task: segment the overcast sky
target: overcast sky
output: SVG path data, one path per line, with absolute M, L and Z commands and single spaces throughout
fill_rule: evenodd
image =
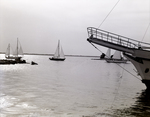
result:
M 87 27 L 98 27 L 114 6 L 118 0 L 0 0 L 0 51 L 5 52 L 9 42 L 15 51 L 16 42 L 18 37 L 24 52 L 29 53 L 35 53 L 52 54 L 55 52 L 58 41 L 60 39 L 65 54 L 80 55 L 100 55 L 101 53 L 95 49 L 92 45 L 87 42 Z M 100 28 L 101 29 L 108 31 L 128 37 L 141 41 L 150 42 L 150 28 L 148 31 L 144 39 L 143 38 L 145 32 L 150 22 L 150 0 L 120 0 L 120 1 L 111 13 L 107 18 Z M 103 52 L 107 51 L 105 47 L 98 46 Z

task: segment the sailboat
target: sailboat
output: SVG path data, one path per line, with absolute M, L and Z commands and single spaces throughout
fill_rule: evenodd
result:
M 109 63 L 126 63 L 128 61 L 121 56 L 121 52 L 116 50 L 112 58 L 107 59 L 105 60 Z
M 105 55 L 105 53 L 102 53 L 102 55 L 100 57 L 101 60 L 103 60 L 107 59 L 111 57 L 111 49 L 109 47 L 107 51 Z
M 14 53 L 14 57 L 21 59 L 23 56 L 24 55 L 23 52 L 21 45 L 18 40 L 17 38 L 17 45 L 16 49 Z
M 8 47 L 6 51 L 5 58 L 9 59 L 13 59 L 20 60 L 23 56 L 23 51 L 21 45 L 21 43 L 19 46 L 19 42 L 17 38 L 17 46 L 15 51 L 12 55 L 12 52 L 10 51 L 12 51 L 9 43 Z
M 64 61 L 65 59 L 65 57 L 62 47 L 60 47 L 60 39 L 58 42 L 58 45 L 55 52 L 54 56 L 52 58 L 48 58 L 51 60 L 60 61 Z
M 21 60 L 21 59 L 23 56 L 23 51 L 20 43 L 19 42 L 18 38 L 17 41 L 17 46 L 15 52 L 12 54 L 11 50 L 12 51 L 9 43 L 8 47 L 6 51 L 5 58 L 8 59 L 14 59 L 16 63 L 26 63 L 26 61 L 25 60 Z

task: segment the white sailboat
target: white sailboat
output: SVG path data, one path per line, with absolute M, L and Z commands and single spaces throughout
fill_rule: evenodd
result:
M 103 53 L 101 54 L 100 59 L 103 60 L 107 59 L 111 57 L 111 49 L 109 47 L 106 53 L 107 54 Z
M 128 61 L 121 56 L 121 52 L 116 50 L 115 53 L 114 53 L 112 58 L 111 58 L 105 60 L 109 63 L 126 63 Z
M 23 51 L 21 45 L 22 44 L 19 44 L 18 38 L 17 41 L 17 46 L 15 51 L 12 55 L 12 52 L 10 51 L 12 51 L 9 43 L 8 47 L 6 51 L 5 58 L 10 59 L 21 59 L 23 56 Z
M 106 59 L 111 58 L 111 49 L 109 47 L 106 53 L 106 57 L 104 58 L 108 58 Z
M 23 56 L 23 51 L 20 43 L 19 42 L 17 38 L 17 46 L 15 52 L 12 52 L 12 48 L 11 50 L 10 44 L 9 44 L 5 54 L 5 58 L 8 59 L 16 59 L 14 60 L 18 63 L 25 63 L 25 60 L 21 60 L 21 59 Z
M 121 52 L 116 50 L 112 58 L 115 59 L 121 59 L 122 55 L 121 57 Z
M 60 47 L 60 39 L 58 42 L 58 45 L 55 52 L 54 56 L 52 58 L 48 58 L 51 60 L 60 61 L 64 61 L 65 59 L 65 57 L 62 47 Z

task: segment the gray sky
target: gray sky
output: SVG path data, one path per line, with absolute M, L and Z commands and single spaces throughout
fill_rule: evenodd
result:
M 102 54 L 98 51 L 86 41 L 87 37 L 87 27 L 98 27 L 113 7 L 117 2 L 119 0 L 0 0 L 0 51 L 6 51 L 9 42 L 15 51 L 16 41 L 18 36 L 24 52 L 33 53 L 44 53 L 49 54 L 54 53 L 59 39 L 60 40 L 65 54 L 90 55 L 98 55 Z M 121 0 L 105 21 L 100 28 L 101 29 L 108 31 L 128 37 L 141 41 L 143 37 L 148 25 L 150 22 L 150 0 Z M 150 29 L 149 29 L 143 41 L 150 42 Z M 105 47 L 98 46 L 103 52 L 107 51 Z

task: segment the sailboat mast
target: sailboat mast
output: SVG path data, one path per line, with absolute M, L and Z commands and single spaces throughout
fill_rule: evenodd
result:
M 10 44 L 9 43 L 8 48 L 7 52 L 8 50 L 8 55 L 7 55 L 9 58 L 10 54 Z
M 10 55 L 10 43 L 8 46 L 8 58 Z
M 58 57 L 60 57 L 60 39 L 58 42 Z
M 18 37 L 17 39 L 17 57 L 18 55 Z

